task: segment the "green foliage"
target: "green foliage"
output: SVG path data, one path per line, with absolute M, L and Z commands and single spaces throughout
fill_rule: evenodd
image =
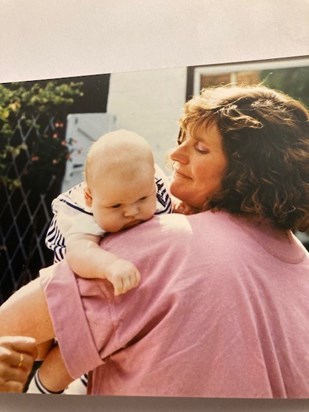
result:
M 261 79 L 263 80 L 263 84 L 274 89 L 282 91 L 291 96 L 297 99 L 302 101 L 309 108 L 309 67 L 294 67 L 292 68 L 278 69 L 273 71 L 265 70 L 261 72 Z
M 20 186 L 22 178 L 25 175 L 36 178 L 43 173 L 50 175 L 60 173 L 59 165 L 64 164 L 68 154 L 68 148 L 64 138 L 64 123 L 67 107 L 73 103 L 75 97 L 83 95 L 80 90 L 82 83 L 63 83 L 56 81 L 21 83 L 0 84 L 0 183 L 11 189 Z M 18 168 L 20 175 L 16 174 L 16 170 L 12 172 L 12 163 L 19 164 Z

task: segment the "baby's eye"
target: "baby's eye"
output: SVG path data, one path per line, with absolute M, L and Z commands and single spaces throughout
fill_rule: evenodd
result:
M 143 201 L 147 199 L 148 197 L 149 196 L 145 196 L 141 198 L 140 197 L 139 201 Z
M 122 205 L 120 204 L 114 204 L 116 205 L 112 205 L 111 208 L 116 209 L 120 207 Z
M 204 154 L 209 153 L 209 150 L 203 143 L 199 142 L 197 143 L 196 144 L 195 149 L 200 153 Z

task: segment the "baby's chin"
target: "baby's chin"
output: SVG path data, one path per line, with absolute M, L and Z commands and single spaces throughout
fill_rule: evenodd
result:
M 124 230 L 135 227 L 136 226 L 145 221 L 143 220 L 137 220 L 129 222 L 122 227 L 122 230 Z

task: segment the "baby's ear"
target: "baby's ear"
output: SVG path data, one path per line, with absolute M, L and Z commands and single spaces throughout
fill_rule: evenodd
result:
M 85 202 L 87 207 L 91 207 L 92 205 L 92 196 L 88 187 L 86 186 L 84 189 L 84 196 Z

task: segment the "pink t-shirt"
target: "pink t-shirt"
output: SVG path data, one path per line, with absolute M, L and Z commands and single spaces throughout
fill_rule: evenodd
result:
M 42 271 L 42 280 L 60 348 L 69 373 L 75 378 L 87 371 L 94 369 L 90 374 L 89 393 L 97 395 L 174 396 L 213 397 L 309 398 L 309 259 L 307 251 L 291 233 L 271 229 L 267 224 L 259 226 L 221 212 L 206 212 L 190 216 L 175 215 L 162 215 L 125 232 L 107 236 L 103 241 L 104 248 L 134 262 L 143 275 L 139 287 L 120 297 L 114 297 L 111 286 L 104 281 L 75 278 L 65 261 Z

